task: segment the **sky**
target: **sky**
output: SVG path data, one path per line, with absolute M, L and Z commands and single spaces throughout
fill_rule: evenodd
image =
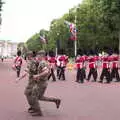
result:
M 31 36 L 40 31 L 40 29 L 44 29 L 49 30 L 50 23 L 53 19 L 61 17 L 63 15 L 69 11 L 69 9 L 73 7 L 82 2 L 82 0 L 2 0 L 6 3 L 3 5 L 2 18 L 2 24 L 0 27 L 0 40 L 10 40 L 14 42 L 24 42 L 28 40 Z

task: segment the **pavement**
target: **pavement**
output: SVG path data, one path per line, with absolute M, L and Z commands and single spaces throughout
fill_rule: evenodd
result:
M 27 85 L 27 78 L 23 79 L 19 83 L 15 83 L 16 77 L 16 73 L 11 68 L 13 60 L 12 59 L 8 59 L 3 62 L 3 64 L 0 60 L 0 83 L 1 81 L 0 88 L 0 120 L 120 120 L 120 83 L 117 83 L 113 82 L 110 84 L 103 84 L 91 82 L 86 82 L 83 84 L 76 83 L 75 80 L 76 71 L 74 70 L 67 70 L 66 73 L 66 81 L 61 81 L 57 80 L 57 82 L 55 82 L 49 81 L 49 83 L 45 96 L 56 97 L 60 98 L 62 100 L 61 105 L 59 109 L 56 109 L 56 108 L 55 104 L 46 102 L 40 101 L 40 105 L 43 112 L 44 117 L 32 117 L 27 111 L 28 106 L 24 93 L 25 86 Z M 25 68 L 26 64 L 24 61 L 24 67 L 22 67 L 22 71 Z

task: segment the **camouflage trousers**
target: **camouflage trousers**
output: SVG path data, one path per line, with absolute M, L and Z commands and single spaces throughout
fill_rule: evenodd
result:
M 39 103 L 39 100 L 44 101 L 51 102 L 55 102 L 59 99 L 56 98 L 50 97 L 45 97 L 44 94 L 46 90 L 47 86 L 37 85 L 39 84 L 29 85 L 29 83 L 25 90 L 25 94 L 29 105 L 30 105 L 30 107 L 38 111 L 41 111 Z
M 27 87 L 25 88 L 25 92 L 24 92 L 27 99 L 27 101 L 30 106 L 30 108 L 32 108 L 38 111 L 40 111 L 40 109 L 38 99 L 35 94 L 36 92 L 36 88 L 35 90 L 36 84 L 32 83 L 34 84 L 30 83 L 28 83 Z

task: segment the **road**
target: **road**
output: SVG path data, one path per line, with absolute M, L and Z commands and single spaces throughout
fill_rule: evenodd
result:
M 120 120 L 120 83 L 116 83 L 114 82 L 110 84 L 103 84 L 90 82 L 86 82 L 83 84 L 79 84 L 75 82 L 75 76 L 76 72 L 74 71 L 66 71 L 66 81 L 49 82 L 48 88 L 45 94 L 47 96 L 51 96 L 61 98 L 62 101 L 59 109 L 56 109 L 56 108 L 55 104 L 46 102 L 40 101 L 40 105 L 42 109 L 44 116 L 42 117 L 32 117 L 27 111 L 28 106 L 24 93 L 25 86 L 27 85 L 27 78 L 24 79 L 17 84 L 15 82 L 16 77 L 16 73 L 11 69 L 12 64 L 12 60 L 6 60 L 2 63 L 0 60 L 0 83 L 1 81 L 0 88 L 0 120 Z M 25 61 L 24 64 L 25 66 Z

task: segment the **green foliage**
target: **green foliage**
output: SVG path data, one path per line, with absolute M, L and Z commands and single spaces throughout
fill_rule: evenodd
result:
M 120 1 L 118 0 L 83 0 L 82 4 L 79 4 L 76 10 L 76 6 L 70 9 L 69 12 L 70 13 L 65 13 L 61 18 L 53 20 L 50 25 L 50 30 L 48 31 L 44 30 L 40 30 L 40 33 L 38 33 L 34 35 L 27 41 L 27 45 L 30 50 L 35 50 L 42 49 L 51 50 L 51 49 L 55 50 L 56 46 L 57 40 L 60 40 L 60 48 L 66 49 L 67 53 L 72 56 L 74 51 L 74 42 L 69 40 L 70 34 L 69 29 L 64 23 L 65 20 L 69 21 L 73 23 L 75 22 L 75 15 L 77 16 L 77 20 L 76 24 L 77 28 L 77 38 L 78 36 L 77 44 L 78 48 L 85 49 L 95 49 L 96 47 L 101 49 L 105 47 L 106 46 L 113 48 L 118 48 L 119 41 L 120 27 Z M 46 45 L 42 44 L 39 39 L 39 34 L 45 34 L 48 40 L 48 44 Z

